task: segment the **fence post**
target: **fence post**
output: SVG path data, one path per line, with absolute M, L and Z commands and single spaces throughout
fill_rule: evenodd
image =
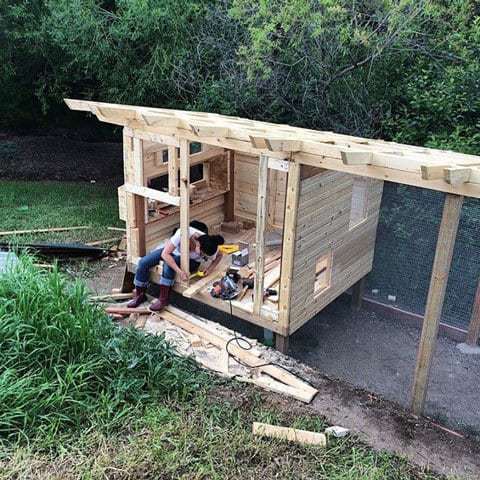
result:
M 423 413 L 430 370 L 436 343 L 447 283 L 463 200 L 463 196 L 451 194 L 446 194 L 441 223 L 437 243 L 426 307 L 418 353 L 413 386 L 411 407 L 414 413 L 418 415 Z

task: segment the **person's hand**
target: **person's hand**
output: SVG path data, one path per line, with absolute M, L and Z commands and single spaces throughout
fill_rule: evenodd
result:
M 210 274 L 210 270 L 211 269 L 207 268 L 203 271 L 203 275 L 201 276 L 205 277 L 209 275 Z
M 185 282 L 187 281 L 189 277 L 187 273 L 182 270 L 180 270 L 179 275 L 181 280 Z

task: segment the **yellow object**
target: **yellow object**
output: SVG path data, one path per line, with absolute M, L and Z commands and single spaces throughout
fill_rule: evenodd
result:
M 200 278 L 205 276 L 205 273 L 202 271 L 198 271 L 190 275 L 190 279 L 192 279 L 196 277 L 200 277 Z
M 231 254 L 235 252 L 239 251 L 239 246 L 236 244 L 225 244 L 220 246 L 219 247 L 219 251 L 223 254 Z

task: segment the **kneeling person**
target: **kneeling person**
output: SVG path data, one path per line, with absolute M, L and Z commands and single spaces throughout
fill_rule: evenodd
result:
M 182 281 L 188 281 L 188 272 L 181 271 L 180 250 L 181 232 L 178 228 L 172 237 L 159 247 L 140 259 L 137 268 L 134 281 L 135 289 L 135 297 L 126 305 L 131 308 L 136 308 L 146 300 L 146 290 L 149 278 L 149 270 L 163 261 L 162 275 L 159 283 L 160 287 L 159 298 L 148 308 L 152 311 L 156 312 L 161 310 L 169 304 L 170 291 L 175 281 L 175 275 L 179 275 Z M 209 262 L 203 274 L 207 275 L 214 270 L 221 259 L 222 255 L 217 248 L 225 242 L 221 235 L 210 235 L 196 228 L 189 226 L 189 267 L 191 273 L 197 272 L 202 262 Z

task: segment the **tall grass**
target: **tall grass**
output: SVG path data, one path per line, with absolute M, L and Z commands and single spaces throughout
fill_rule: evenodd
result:
M 57 269 L 47 272 L 41 271 L 34 266 L 32 258 L 23 255 L 18 263 L 0 276 L 0 437 L 9 440 L 27 439 L 37 434 L 51 436 L 67 429 L 77 429 L 99 426 L 109 429 L 119 426 L 124 418 L 146 403 L 162 396 L 179 396 L 183 398 L 191 394 L 197 386 L 197 376 L 190 361 L 177 357 L 163 338 L 147 335 L 132 328 L 120 328 L 115 326 L 100 308 L 87 302 L 87 294 L 82 283 L 69 283 Z

